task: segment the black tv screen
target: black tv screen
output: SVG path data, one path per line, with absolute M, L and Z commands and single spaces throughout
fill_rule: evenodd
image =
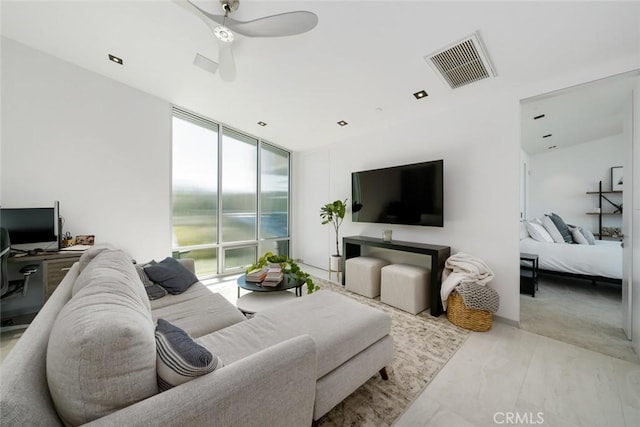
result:
M 443 227 L 443 160 L 426 162 L 352 173 L 352 221 L 357 222 L 362 222 L 415 225 Z

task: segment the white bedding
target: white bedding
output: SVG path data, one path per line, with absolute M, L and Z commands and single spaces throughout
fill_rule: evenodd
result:
M 593 276 L 601 276 L 616 279 L 622 279 L 622 252 L 621 241 L 596 241 L 595 245 L 570 244 L 566 243 L 543 243 L 528 237 L 520 240 L 520 252 L 535 254 L 539 255 L 539 269 Z

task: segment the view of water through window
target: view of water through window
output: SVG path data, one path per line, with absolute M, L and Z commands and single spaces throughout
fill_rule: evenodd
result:
M 290 168 L 288 152 L 269 144 L 180 110 L 174 110 L 173 125 L 172 233 L 174 257 L 186 257 L 195 259 L 197 276 L 203 277 L 236 271 L 256 261 L 257 257 L 267 251 L 288 255 L 289 241 L 289 191 Z

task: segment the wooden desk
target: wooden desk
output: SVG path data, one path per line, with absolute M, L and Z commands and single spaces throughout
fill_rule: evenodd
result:
M 384 241 L 381 239 L 362 236 L 351 236 L 343 238 L 343 248 L 344 260 L 359 256 L 361 255 L 361 247 L 364 246 L 376 247 L 400 251 L 429 255 L 431 259 L 430 265 L 426 267 L 430 268 L 430 289 L 431 315 L 438 317 L 443 311 L 440 295 L 442 273 L 446 259 L 450 256 L 450 247 L 446 246 L 400 241 Z M 345 285 L 345 266 L 343 260 L 343 270 L 342 284 Z

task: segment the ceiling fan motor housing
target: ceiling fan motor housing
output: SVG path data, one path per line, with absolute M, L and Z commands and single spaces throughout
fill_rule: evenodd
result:
M 227 13 L 232 12 L 237 10 L 239 6 L 239 0 L 220 0 L 221 6 L 222 4 L 223 10 Z

